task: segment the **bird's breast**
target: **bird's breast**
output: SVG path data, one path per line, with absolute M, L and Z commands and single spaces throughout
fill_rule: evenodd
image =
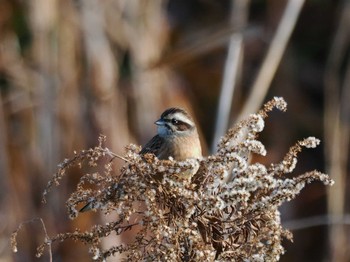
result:
M 182 161 L 191 158 L 198 158 L 202 156 L 201 147 L 199 139 L 196 135 L 196 137 L 189 136 L 191 137 L 183 136 L 179 136 L 167 140 L 165 144 L 164 142 L 164 147 L 160 149 L 158 156 L 159 159 L 167 159 L 172 156 L 175 160 Z

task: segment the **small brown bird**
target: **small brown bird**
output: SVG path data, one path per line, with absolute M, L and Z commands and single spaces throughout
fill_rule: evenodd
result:
M 184 110 L 180 108 L 169 108 L 163 112 L 160 118 L 155 123 L 158 127 L 158 132 L 144 147 L 141 151 L 140 154 L 152 153 L 162 160 L 171 157 L 179 161 L 191 158 L 197 158 L 202 156 L 201 146 L 197 130 L 194 122 L 190 115 Z
M 157 125 L 157 133 L 143 148 L 140 152 L 140 155 L 151 153 L 155 155 L 161 160 L 165 160 L 171 157 L 176 160 L 179 161 L 185 160 L 191 158 L 198 158 L 202 157 L 201 145 L 196 127 L 194 122 L 190 115 L 184 110 L 180 108 L 169 108 L 163 112 L 159 120 L 154 123 Z M 80 212 L 85 212 L 93 209 L 93 201 L 87 203 L 84 207 L 80 209 Z M 189 176 L 194 174 L 190 172 Z

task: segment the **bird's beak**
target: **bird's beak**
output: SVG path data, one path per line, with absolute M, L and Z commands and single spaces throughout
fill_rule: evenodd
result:
M 154 123 L 158 126 L 164 126 L 165 125 L 165 121 L 161 119 L 158 120 Z

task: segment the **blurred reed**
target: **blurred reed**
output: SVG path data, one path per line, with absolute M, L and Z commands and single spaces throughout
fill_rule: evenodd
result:
M 328 59 L 327 69 L 325 75 L 325 104 L 324 127 L 326 145 L 325 152 L 328 173 L 337 181 L 337 185 L 333 188 L 329 189 L 328 208 L 328 213 L 339 219 L 348 216 L 346 206 L 348 202 L 346 198 L 346 186 L 348 183 L 350 120 L 350 109 L 349 105 L 350 93 L 350 57 L 345 54 L 349 52 L 350 40 L 350 34 L 348 29 L 350 25 L 350 2 L 345 2 L 340 5 L 339 9 L 341 14 L 339 18 L 337 30 L 335 33 Z M 330 223 L 329 230 L 330 261 L 348 261 L 350 254 L 350 250 L 343 246 L 348 246 L 349 240 L 349 236 L 346 224 L 342 223 Z
M 125 145 L 131 142 L 142 144 L 154 133 L 153 122 L 164 108 L 175 105 L 185 107 L 198 118 L 204 143 L 215 144 L 213 137 L 215 121 L 223 115 L 215 116 L 220 93 L 233 101 L 221 106 L 229 114 L 225 125 L 229 126 L 243 108 L 247 108 L 244 97 L 251 99 L 259 92 L 258 100 L 254 99 L 254 107 L 259 108 L 269 87 L 273 87 L 271 95 L 284 95 L 291 106 L 290 113 L 295 112 L 295 120 L 305 124 L 304 130 L 317 125 L 310 120 L 319 116 L 304 119 L 309 113 L 305 104 L 311 104 L 318 96 L 310 98 L 300 88 L 288 89 L 288 85 L 296 63 L 291 46 L 291 32 L 298 29 L 297 18 L 307 20 L 300 12 L 304 1 L 211 1 L 173 1 L 71 0 L 42 0 L 24 1 L 0 0 L 0 235 L 0 259 L 7 261 L 34 261 L 35 249 L 45 235 L 40 226 L 29 226 L 19 235 L 21 251 L 14 256 L 10 254 L 9 235 L 20 222 L 36 217 L 43 217 L 49 234 L 89 227 L 99 217 L 87 215 L 73 222 L 68 221 L 64 201 L 83 171 L 74 168 L 58 191 L 53 190 L 46 206 L 40 203 L 42 191 L 60 161 L 73 155 L 73 151 L 90 147 L 95 144 L 100 133 L 107 136 L 108 146 L 115 152 L 123 152 Z M 348 3 L 334 12 L 326 5 L 337 5 L 335 1 L 331 3 L 317 3 L 318 7 L 328 10 L 323 18 L 328 26 L 342 12 L 342 17 L 338 25 L 326 27 L 321 30 L 337 31 L 329 56 L 325 82 L 325 154 L 330 164 L 328 171 L 337 184 L 330 190 L 328 202 L 329 214 L 341 217 L 347 212 L 348 197 L 346 193 L 348 168 L 348 126 L 349 70 L 342 67 L 348 67 L 349 35 L 346 30 L 348 26 Z M 230 37 L 239 34 L 242 54 L 236 70 L 238 82 L 232 98 L 220 88 Z M 336 225 L 329 227 L 333 261 L 340 261 L 349 251 L 348 227 Z M 85 247 L 72 245 L 53 246 L 54 257 L 62 261 L 87 261 Z M 293 140 L 297 127 L 286 121 L 284 129 L 270 139 Z M 241 14 L 243 23 L 241 29 L 235 22 L 230 23 L 230 14 L 237 15 L 236 5 L 246 2 Z M 279 143 L 269 156 L 278 155 L 289 145 Z M 295 249 L 287 252 L 295 257 L 307 252 L 296 245 Z M 293 103 L 302 107 L 304 111 L 293 110 Z M 289 212 L 299 213 L 296 203 Z M 282 11 L 294 7 L 292 15 Z M 326 257 L 327 249 L 317 256 Z M 169 18 L 174 12 L 177 16 L 174 21 Z M 273 32 L 279 28 L 271 39 L 268 32 Z M 317 155 L 313 160 L 323 164 Z M 317 80 L 319 75 L 307 74 Z M 311 1 L 306 8 L 317 4 Z M 320 43 L 326 45 L 327 41 L 321 39 Z M 250 106 L 248 112 L 257 111 Z M 322 245 L 322 239 L 314 245 Z M 278 39 L 278 30 L 283 37 Z M 308 24 L 304 23 L 301 27 L 307 28 Z M 267 72 L 268 77 L 260 78 Z M 49 260 L 47 254 L 43 261 Z M 282 59 L 283 54 L 289 59 Z

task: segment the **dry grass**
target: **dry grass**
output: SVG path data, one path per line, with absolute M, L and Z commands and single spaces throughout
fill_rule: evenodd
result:
M 322 144 L 315 150 L 303 152 L 296 173 L 301 173 L 313 167 L 328 173 L 337 183 L 328 192 L 316 183 L 303 193 L 302 197 L 281 208 L 281 216 L 291 230 L 300 230 L 295 235 L 296 243 L 284 242 L 288 252 L 283 257 L 282 261 L 313 260 L 347 261 L 350 253 L 348 217 L 349 187 L 349 71 L 349 3 L 345 1 L 308 1 L 302 6 L 303 0 L 269 1 L 226 0 L 222 1 L 168 1 L 77 0 L 37 0 L 33 1 L 2 0 L 0 6 L 0 261 L 36 261 L 35 250 L 43 238 L 39 233 L 54 235 L 59 232 L 74 232 L 75 228 L 81 228 L 82 232 L 91 225 L 98 223 L 104 224 L 114 219 L 114 212 L 108 217 L 102 212 L 85 214 L 72 221 L 68 220 L 63 202 L 74 189 L 82 176 L 86 176 L 86 183 L 81 187 L 92 194 L 104 185 L 87 182 L 98 172 L 104 177 L 104 166 L 116 155 L 112 152 L 124 152 L 125 144 L 134 143 L 142 144 L 154 134 L 153 122 L 161 111 L 170 106 L 183 106 L 196 118 L 204 150 L 208 144 L 216 146 L 219 137 L 240 117 L 243 108 L 255 113 L 265 99 L 265 91 L 269 90 L 268 96 L 280 95 L 288 99 L 292 109 L 281 120 L 279 114 L 272 114 L 264 133 L 259 137 L 269 151 L 265 157 L 252 158 L 265 163 L 276 162 L 292 142 L 311 133 L 321 138 L 323 132 Z M 40 205 L 41 194 L 47 183 L 48 175 L 55 172 L 57 163 L 74 152 L 78 151 L 66 165 L 72 164 L 67 177 L 60 181 L 60 190 L 52 190 L 47 197 L 48 205 Z M 90 257 L 83 246 L 66 241 L 60 245 L 52 245 L 52 254 L 64 261 L 87 261 Z M 26 225 L 18 236 L 19 253 L 13 254 L 10 249 L 9 237 L 18 224 L 34 217 L 44 220 L 48 234 L 35 224 Z M 101 147 L 107 155 L 101 158 L 96 167 L 89 167 L 89 154 L 96 153 L 93 148 L 82 153 L 82 148 L 91 148 L 100 134 L 104 134 L 109 138 Z M 126 242 L 140 227 L 133 225 L 133 229 L 113 238 L 102 238 L 101 249 L 106 250 L 113 245 Z M 114 158 L 111 164 L 113 170 L 108 174 L 117 174 L 122 165 L 129 163 Z M 231 173 L 225 180 L 232 184 L 236 175 Z M 41 259 L 47 261 L 49 257 L 46 251 Z M 75 165 L 84 159 L 82 169 Z M 239 151 L 238 155 L 246 157 L 246 153 Z M 255 101 L 248 106 L 245 101 Z M 311 236 L 314 241 L 306 242 Z M 92 172 L 90 179 L 86 172 Z M 214 156 L 219 152 L 212 150 Z
M 319 144 L 319 140 L 313 137 L 306 138 L 292 147 L 280 163 L 265 166 L 259 163 L 249 164 L 247 157 L 250 153 L 266 156 L 266 151 L 262 143 L 257 140 L 258 133 L 262 131 L 267 113 L 275 107 L 281 110 L 286 111 L 286 104 L 282 98 L 276 98 L 265 104 L 264 109 L 237 124 L 220 140 L 216 153 L 202 159 L 191 159 L 181 162 L 171 160 L 158 160 L 154 155 L 148 154 L 144 156 L 139 155 L 140 147 L 131 144 L 126 147 L 126 152 L 122 158 L 125 162 L 118 175 L 114 173 L 112 167 L 114 158 L 119 157 L 104 146 L 105 137 L 100 137 L 100 144 L 94 148 L 76 153 L 74 157 L 64 161 L 44 192 L 44 199 L 53 185 L 57 185 L 72 165 L 82 166 L 86 164 L 92 168 L 104 164 L 103 171 L 82 175 L 76 189 L 66 202 L 71 220 L 82 214 L 78 212 L 81 203 L 87 203 L 90 209 L 106 214 L 116 212 L 114 221 L 101 225 L 94 225 L 89 231 L 83 232 L 77 228 L 74 232 L 62 233 L 48 239 L 39 247 L 37 257 L 42 255 L 45 247 L 51 248 L 52 243 L 72 239 L 90 246 L 89 251 L 93 259 L 101 261 L 117 253 L 125 254 L 124 261 L 240 261 L 244 260 L 255 261 L 278 261 L 285 251 L 281 243 L 284 238 L 292 240 L 292 233 L 282 227 L 278 209 L 281 204 L 294 198 L 306 184 L 316 180 L 322 181 L 326 186 L 334 183 L 328 176 L 317 171 L 313 171 L 291 178 L 283 177 L 295 169 L 298 154 L 303 147 L 314 148 Z M 138 228 L 132 242 L 113 246 L 106 250 L 101 247 L 102 239 L 112 234 L 121 235 L 134 227 Z M 17 251 L 16 232 L 12 236 L 13 249 Z M 226 181 L 231 175 L 233 180 Z

